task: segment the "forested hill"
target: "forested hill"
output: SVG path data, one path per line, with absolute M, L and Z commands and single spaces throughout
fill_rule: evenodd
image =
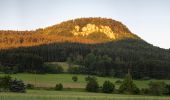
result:
M 163 78 L 170 79 L 170 54 L 169 50 L 163 49 L 152 45 L 146 42 L 128 30 L 126 26 L 117 21 L 111 19 L 99 18 L 81 18 L 79 19 L 71 20 L 43 29 L 39 29 L 35 31 L 0 31 L 0 49 L 1 47 L 0 56 L 0 66 L 3 66 L 2 69 L 14 70 L 15 69 L 20 72 L 31 72 L 34 70 L 41 72 L 43 62 L 49 62 L 68 61 L 69 58 L 72 63 L 80 64 L 83 67 L 76 69 L 76 73 L 91 74 L 97 74 L 106 76 L 115 74 L 113 75 L 119 77 L 124 76 L 127 72 L 128 68 L 131 68 L 133 77 L 136 78 L 142 78 L 146 77 L 157 78 Z M 86 61 L 91 62 L 86 65 Z
M 156 47 L 153 46 L 143 41 L 134 39 L 129 39 L 125 40 L 121 40 L 113 42 L 102 43 L 98 44 L 92 44 L 72 43 L 68 42 L 62 43 L 55 43 L 29 47 L 25 47 L 13 49 L 3 50 L 0 53 L 0 59 L 1 65 L 10 67 L 15 66 L 14 68 L 19 65 L 20 65 L 21 62 L 22 67 L 18 69 L 24 68 L 21 72 L 25 69 L 30 70 L 32 70 L 32 66 L 35 64 L 35 69 L 39 71 L 43 68 L 39 68 L 38 62 L 42 59 L 42 60 L 46 62 L 62 61 L 68 61 L 69 58 L 73 63 L 84 65 L 83 66 L 88 69 L 76 69 L 76 73 L 92 74 L 96 74 L 96 70 L 101 72 L 100 73 L 104 71 L 110 75 L 111 72 L 114 68 L 114 75 L 118 77 L 122 77 L 126 74 L 129 67 L 130 66 L 131 66 L 132 74 L 134 78 L 142 78 L 146 77 L 157 78 L 162 79 L 162 78 L 166 79 L 170 79 L 170 52 L 167 50 Z M 101 62 L 96 59 L 100 59 L 106 56 L 110 57 L 111 61 L 111 62 L 106 61 L 101 64 L 99 64 L 103 62 Z M 93 64 L 94 65 L 84 66 L 86 59 L 92 60 L 91 64 Z M 97 57 L 88 57 L 89 54 L 93 54 Z M 40 57 L 40 60 L 37 60 L 37 57 Z
M 140 39 L 139 37 L 134 34 L 130 32 L 128 28 L 120 22 L 111 19 L 101 18 L 81 18 L 79 19 L 71 20 L 63 22 L 59 24 L 54 25 L 43 29 L 38 29 L 34 31 L 0 31 L 0 47 L 1 49 L 5 49 L 21 47 L 33 46 L 42 44 L 46 44 L 60 42 L 71 42 L 91 44 L 107 42 L 124 39 L 130 38 L 133 39 Z

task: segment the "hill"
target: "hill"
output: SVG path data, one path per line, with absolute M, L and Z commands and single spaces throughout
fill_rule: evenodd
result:
M 38 29 L 35 31 L 0 31 L 0 45 L 1 49 L 0 54 L 0 66 L 8 66 L 1 69 L 6 68 L 13 71 L 14 69 L 20 72 L 32 72 L 36 71 L 40 72 L 44 69 L 40 66 L 42 66 L 43 62 L 63 62 L 71 59 L 72 63 L 80 64 L 82 67 L 76 69 L 76 73 L 87 74 L 93 74 L 110 73 L 107 75 L 113 75 L 119 77 L 123 77 L 127 72 L 130 68 L 134 78 L 161 78 L 170 79 L 170 53 L 168 50 L 156 47 L 146 42 L 131 32 L 130 32 L 128 28 L 120 22 L 111 19 L 101 18 L 81 18 L 79 19 L 71 20 L 49 27 L 42 29 Z M 90 63 L 91 65 L 86 65 L 85 62 L 89 54 L 91 54 L 95 61 Z M 112 60 L 109 62 L 105 60 L 111 59 Z

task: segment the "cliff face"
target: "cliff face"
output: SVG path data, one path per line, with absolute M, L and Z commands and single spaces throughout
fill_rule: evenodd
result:
M 116 38 L 115 34 L 116 35 L 109 26 L 105 26 L 101 25 L 99 27 L 94 24 L 87 24 L 87 25 L 83 27 L 80 29 L 80 26 L 76 25 L 74 30 L 72 32 L 74 36 L 88 36 L 94 33 L 100 33 L 105 35 L 109 38 L 111 39 L 115 39 Z

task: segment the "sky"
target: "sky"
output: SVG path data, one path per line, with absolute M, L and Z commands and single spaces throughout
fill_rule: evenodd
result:
M 84 17 L 98 17 L 111 18 L 120 21 L 128 27 L 131 31 L 139 36 L 143 39 L 155 46 L 158 46 L 162 48 L 170 48 L 170 0 L 0 0 L 0 30 L 34 30 L 38 28 L 42 28 L 56 24 L 66 20 Z

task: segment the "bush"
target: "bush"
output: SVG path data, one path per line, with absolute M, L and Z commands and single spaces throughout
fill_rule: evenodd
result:
M 142 88 L 140 92 L 142 93 L 140 94 L 149 94 L 149 89 L 147 88 Z
M 78 77 L 77 76 L 73 76 L 72 79 L 75 83 L 76 82 L 78 81 Z
M 99 86 L 98 82 L 96 82 L 98 81 L 94 79 L 90 79 L 89 81 L 88 79 L 88 82 L 86 86 L 86 90 L 90 92 L 98 92 Z
M 56 84 L 55 89 L 56 90 L 63 90 L 63 86 L 60 82 L 59 84 Z
M 28 89 L 34 89 L 34 85 L 32 84 L 27 84 L 26 87 Z
M 11 84 L 9 90 L 12 92 L 25 92 L 25 88 L 26 90 L 25 85 L 22 80 L 19 80 L 15 79 L 11 81 Z
M 0 91 L 4 91 L 19 92 L 25 92 L 25 85 L 22 80 L 20 80 L 14 79 L 14 80 L 9 76 L 2 76 L 4 77 L 0 77 Z
M 122 84 L 120 85 L 119 90 L 120 93 L 133 94 L 138 94 L 140 91 L 138 87 L 134 84 L 132 78 L 130 74 L 127 74 Z
M 105 81 L 103 85 L 102 90 L 104 93 L 112 93 L 114 91 L 115 87 L 115 86 L 112 82 L 108 81 Z
M 149 93 L 153 95 L 162 95 L 167 93 L 168 91 L 167 87 L 166 89 L 166 84 L 163 82 L 150 82 L 149 85 Z
M 166 84 L 166 87 L 167 91 L 166 95 L 170 95 L 170 84 Z
M 10 86 L 11 84 L 12 78 L 9 76 L 2 76 L 4 77 L 0 77 L 0 91 L 9 91 Z

